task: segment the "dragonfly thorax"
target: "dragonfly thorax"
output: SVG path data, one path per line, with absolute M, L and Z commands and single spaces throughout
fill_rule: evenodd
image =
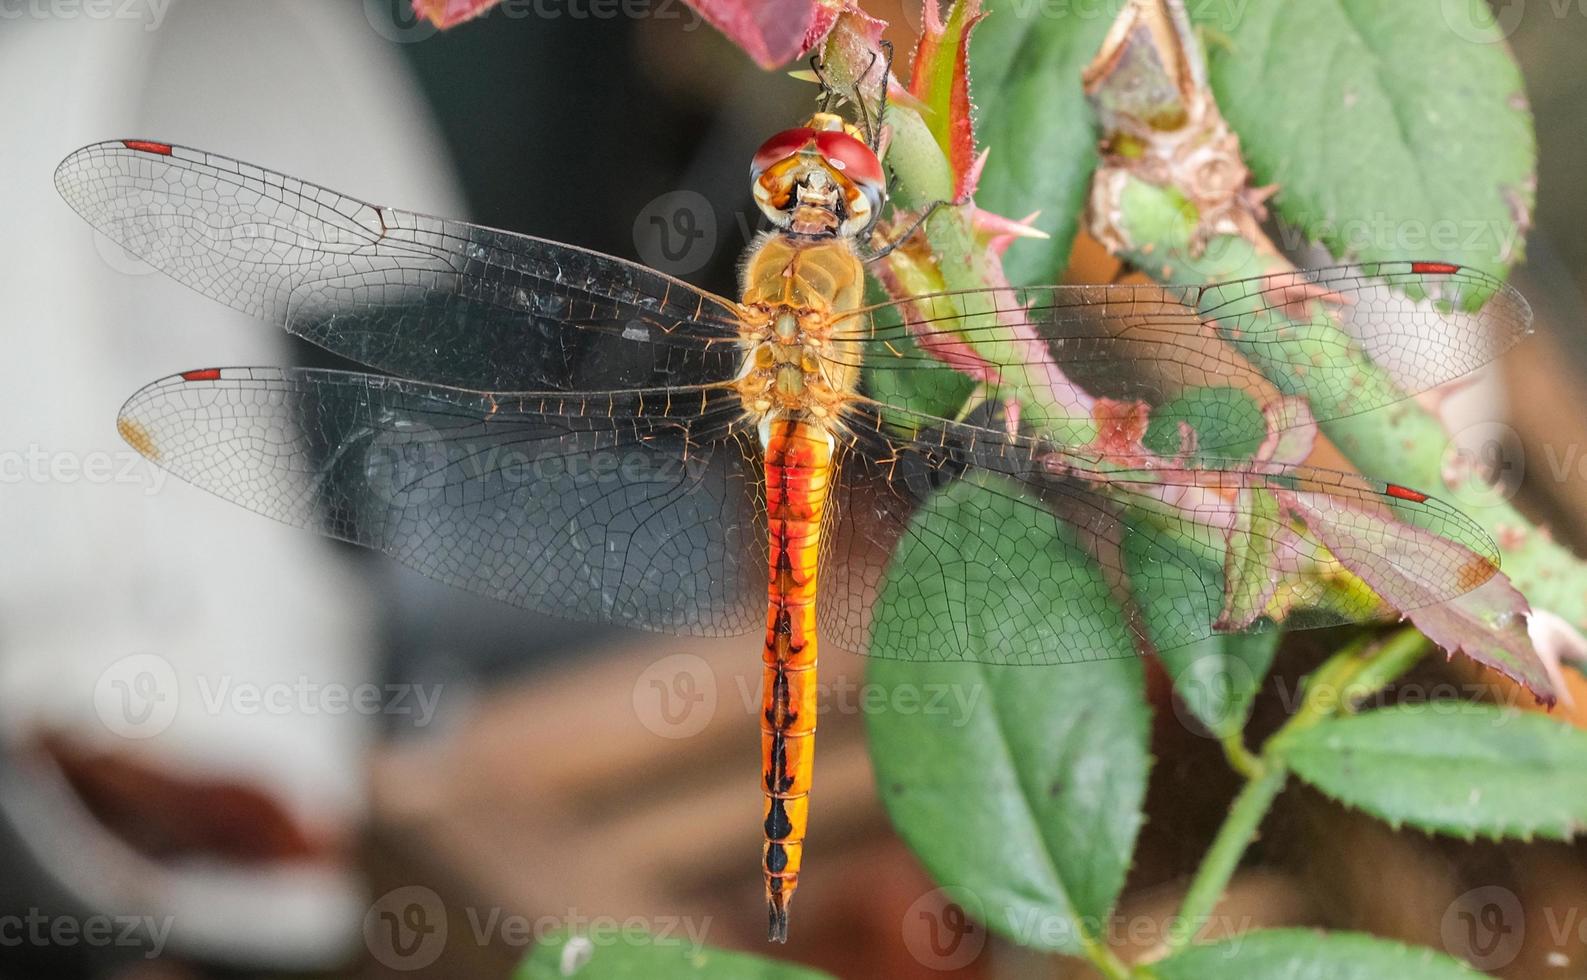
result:
M 829 429 L 839 426 L 843 405 L 856 396 L 860 352 L 847 315 L 861 304 L 864 270 L 848 241 L 837 238 L 816 239 L 776 233 L 761 241 L 745 263 L 741 335 L 743 359 L 736 385 L 745 412 L 757 425 L 774 418 L 803 419 Z

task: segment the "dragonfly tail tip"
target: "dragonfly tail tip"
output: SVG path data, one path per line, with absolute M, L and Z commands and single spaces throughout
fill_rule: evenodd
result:
M 768 942 L 786 943 L 788 938 L 788 912 L 785 898 L 781 895 L 775 895 L 768 898 Z

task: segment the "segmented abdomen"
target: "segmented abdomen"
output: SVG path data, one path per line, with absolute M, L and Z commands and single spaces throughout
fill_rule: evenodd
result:
M 770 535 L 770 566 L 767 627 L 765 636 L 762 732 L 763 788 L 766 796 L 764 862 L 771 934 L 774 939 L 786 937 L 788 901 L 797 885 L 807 821 L 816 723 L 816 589 L 821 527 L 833 470 L 832 441 L 823 429 L 801 421 L 774 421 L 764 450 Z

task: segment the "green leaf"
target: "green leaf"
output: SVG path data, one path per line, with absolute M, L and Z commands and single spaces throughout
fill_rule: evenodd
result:
M 870 657 L 923 661 L 970 660 L 1013 667 L 1135 657 L 1135 646 L 1123 612 L 1094 561 L 1074 543 L 1074 528 L 1056 517 L 1027 487 L 979 469 L 937 490 L 909 519 L 909 529 L 888 562 L 871 629 Z
M 587 936 L 562 931 L 539 942 L 514 974 L 515 980 L 668 980 L 672 978 L 719 978 L 723 980 L 830 980 L 826 973 L 752 955 L 722 951 L 679 941 L 664 940 L 627 927 Z
M 1166 533 L 1150 537 L 1143 533 L 1126 536 L 1124 551 L 1126 570 L 1135 586 L 1135 596 L 1149 635 L 1154 639 L 1159 656 L 1174 682 L 1176 695 L 1195 720 L 1220 739 L 1239 732 L 1248 719 L 1252 701 L 1273 660 L 1280 632 L 1272 627 L 1249 633 L 1217 635 L 1188 644 L 1172 642 L 1190 624 L 1208 625 L 1217 619 L 1222 598 L 1213 586 L 1223 580 L 1222 571 L 1210 557 L 1216 550 L 1193 549 L 1190 541 L 1171 537 Z
M 1429 949 L 1408 946 L 1360 934 L 1338 933 L 1293 929 L 1260 931 L 1239 935 L 1217 943 L 1190 947 L 1143 970 L 1142 975 L 1162 980 L 1380 980 L 1477 980 L 1482 976 L 1462 962 Z
M 1231 459 L 1247 460 L 1253 456 L 1267 435 L 1268 422 L 1256 401 L 1247 391 L 1234 387 L 1202 387 L 1189 389 L 1178 397 L 1152 410 L 1143 444 L 1154 453 L 1166 457 L 1178 456 L 1181 446 L 1180 422 L 1187 424 L 1197 433 L 1197 453 L 1192 455 L 1192 460 L 1215 459 L 1225 463 Z
M 869 341 L 864 359 L 864 389 L 866 394 L 885 405 L 897 405 L 932 416 L 952 418 L 958 414 L 976 387 L 975 381 L 969 376 L 925 355 L 911 337 L 897 335 L 887 341 Z M 896 307 L 883 306 L 873 315 L 878 329 L 895 327 L 903 321 Z M 889 297 L 879 284 L 872 280 L 867 284 L 867 303 L 884 304 Z M 909 370 L 892 370 L 898 360 L 915 365 Z M 889 418 L 896 424 L 904 425 L 905 419 Z
M 1281 185 L 1274 205 L 1287 224 L 1326 245 L 1336 257 L 1351 260 L 1438 258 L 1472 266 L 1501 276 L 1523 253 L 1522 231 L 1534 204 L 1535 140 L 1521 76 L 1483 0 L 1449 0 L 1433 5 L 1360 0 L 1253 0 L 1231 21 L 1221 4 L 1190 4 L 1203 22 L 1227 35 L 1227 43 L 1208 42 L 1210 78 L 1222 111 L 1235 130 L 1257 183 Z
M 1225 567 L 1225 604 L 1222 617 L 1225 622 L 1244 625 L 1269 612 L 1277 591 L 1285 586 L 1283 569 L 1285 557 L 1281 535 L 1287 520 L 1274 495 L 1266 489 L 1252 489 L 1240 494 L 1241 509 L 1228 540 L 1228 551 Z
M 971 97 L 978 107 L 976 135 L 989 154 L 976 199 L 978 207 L 1016 219 L 1038 210 L 1042 213 L 1035 225 L 1053 236 L 1049 240 L 1016 242 L 1004 258 L 1005 269 L 1012 284 L 1055 284 L 1064 270 L 1097 159 L 1095 120 L 1082 92 L 1081 71 L 1096 54 L 1113 19 L 1087 4 L 1026 3 L 1019 0 L 988 0 L 988 16 L 977 27 L 971 42 Z
M 1587 824 L 1587 733 L 1542 715 L 1456 701 L 1434 701 L 1334 718 L 1286 737 L 1280 749 L 1297 775 L 1332 798 L 1389 822 L 1470 839 L 1475 836 L 1568 839 Z
M 1092 646 L 1105 637 L 1117 659 L 1039 668 L 990 666 L 977 663 L 901 663 L 872 659 L 869 680 L 886 689 L 919 687 L 922 697 L 887 703 L 919 703 L 920 711 L 868 714 L 867 723 L 879 789 L 893 823 L 936 880 L 973 917 L 1022 945 L 1078 953 L 1081 926 L 1095 931 L 1120 892 L 1139 825 L 1149 765 L 1142 670 L 1123 619 L 1093 561 L 1074 545 L 1065 527 L 1034 509 L 962 480 L 929 502 L 915 527 L 949 535 L 971 514 L 1005 521 L 1026 510 L 1030 515 L 1023 539 L 1009 538 L 1010 556 L 967 554 L 983 575 L 970 597 L 933 594 L 906 575 L 888 579 L 877 616 L 964 617 L 964 600 L 1009 596 L 1007 614 L 1036 609 L 1059 639 L 1070 629 Z M 916 554 L 933 535 L 921 532 L 905 540 L 894 567 L 932 569 L 943 556 Z M 940 661 L 944 650 L 917 649 L 890 655 Z M 951 691 L 935 711 L 926 692 Z M 1061 650 L 1032 651 L 1046 661 L 1061 659 Z M 915 642 L 933 642 L 928 631 Z
M 1253 699 L 1272 663 L 1281 634 L 1277 629 L 1253 633 L 1217 636 L 1196 643 L 1161 651 L 1160 656 L 1173 681 L 1176 695 L 1187 710 L 1213 737 L 1226 738 L 1241 732 L 1249 718 Z
M 909 530 L 895 550 L 880 589 L 868 652 L 875 658 L 931 662 L 967 660 L 999 665 L 1028 666 L 1135 657 L 1133 641 L 1120 606 L 1093 560 L 1075 544 L 1074 528 L 1057 518 L 1029 488 L 982 470 L 976 470 L 936 491 L 911 517 Z

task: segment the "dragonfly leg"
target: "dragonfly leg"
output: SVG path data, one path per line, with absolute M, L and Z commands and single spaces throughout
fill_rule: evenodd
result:
M 864 262 L 869 263 L 885 257 L 910 239 L 938 209 L 949 206 L 958 207 L 968 203 L 970 199 L 968 195 L 954 200 L 937 200 L 930 203 L 922 214 L 909 226 L 907 230 L 878 250 L 864 252 L 861 257 Z

